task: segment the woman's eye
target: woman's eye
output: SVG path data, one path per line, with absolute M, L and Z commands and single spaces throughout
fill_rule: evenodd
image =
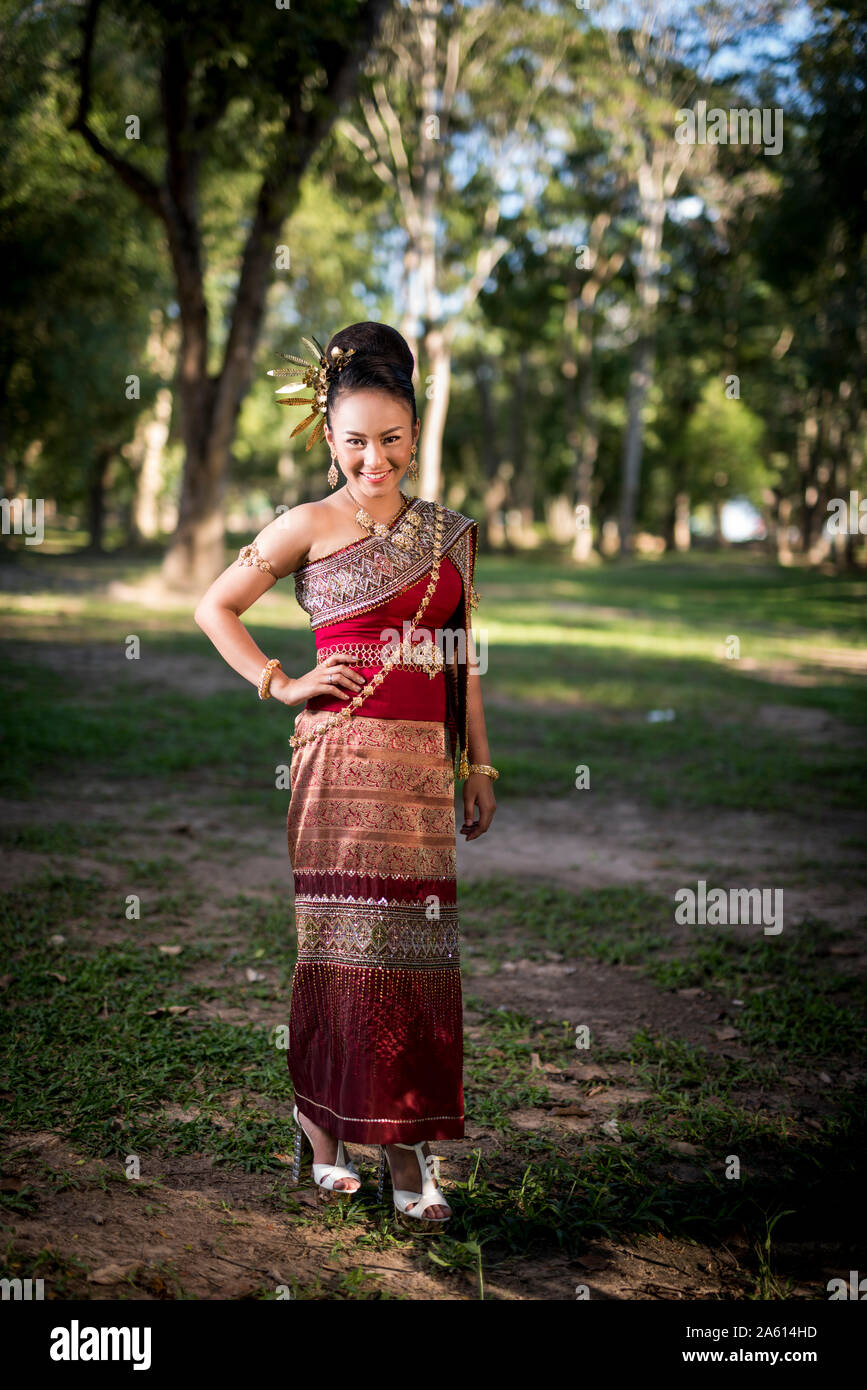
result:
M 359 445 L 363 447 L 364 441 L 356 438 L 351 438 L 346 441 L 350 445 Z M 391 436 L 387 438 L 386 443 L 399 442 L 399 436 Z

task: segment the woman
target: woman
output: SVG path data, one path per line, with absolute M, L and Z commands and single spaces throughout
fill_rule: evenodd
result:
M 291 992 L 288 1063 L 296 1099 L 295 1178 L 297 1182 L 302 1130 L 313 1147 L 314 1181 L 326 1191 L 350 1194 L 360 1186 L 357 1168 L 345 1158 L 344 1141 L 380 1145 L 380 1200 L 387 1153 L 396 1207 L 415 1229 L 440 1227 L 452 1214 L 433 1176 L 435 1165 L 427 1140 L 463 1138 L 462 1029 L 454 822 L 454 760 L 459 747 L 467 841 L 488 831 L 495 809 L 493 779 L 470 625 L 478 527 L 470 517 L 400 491 L 403 474 L 414 475 L 419 425 L 412 382 L 413 357 L 402 335 L 386 325 L 362 322 L 335 334 L 324 353 L 314 339 L 315 369 L 302 359 L 272 375 L 304 378 L 278 391 L 281 402 L 313 407 L 293 434 L 316 420 L 307 448 L 324 433 L 333 455 L 328 481 L 346 480 L 331 496 L 292 508 L 267 525 L 211 587 L 196 609 L 196 620 L 232 667 L 258 687 L 260 697 L 304 707 L 295 719 L 287 832 L 294 875 L 298 955 Z M 293 678 L 261 651 L 238 618 L 269 586 L 290 574 L 316 637 L 317 661 L 313 670 Z M 296 393 L 307 385 L 315 394 L 302 402 Z

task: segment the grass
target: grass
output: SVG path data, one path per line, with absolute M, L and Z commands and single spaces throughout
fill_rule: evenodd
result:
M 863 651 L 867 622 L 867 578 L 778 569 L 743 554 L 720 560 L 691 556 L 578 571 L 535 553 L 516 560 L 481 556 L 478 578 L 483 601 L 474 618 L 477 644 L 489 663 L 483 679 L 489 735 L 503 774 L 499 790 L 516 795 L 566 794 L 574 789 L 577 766 L 589 766 L 592 791 L 640 796 L 654 806 L 713 806 L 795 811 L 806 818 L 820 810 L 860 807 L 867 749 Z M 287 761 L 293 711 L 281 706 L 251 713 L 250 688 L 238 677 L 238 688 L 201 695 L 195 679 L 167 694 L 150 659 L 172 660 L 180 678 L 191 657 L 222 669 L 222 660 L 192 622 L 192 598 L 155 611 L 151 601 L 118 601 L 111 586 L 155 577 L 155 562 L 25 554 L 13 560 L 26 591 L 4 595 L 6 642 L 2 650 L 9 701 L 7 736 L 19 755 L 4 770 L 15 796 L 39 796 L 39 784 L 60 764 L 72 777 L 87 767 L 97 774 L 136 779 L 136 786 L 169 775 L 206 800 L 213 790 L 271 816 L 278 801 L 275 779 Z M 262 648 L 278 653 L 288 671 L 309 667 L 312 641 L 290 581 L 271 590 L 244 618 Z M 98 685 L 39 661 L 41 651 L 85 642 L 101 644 L 105 660 Z M 837 721 L 821 741 L 794 737 L 784 711 Z M 125 641 L 132 632 L 142 639 L 140 660 L 125 661 Z M 741 643 L 738 660 L 725 657 L 725 640 L 735 634 Z M 648 712 L 674 709 L 671 722 L 648 723 Z M 758 717 L 770 705 L 778 712 Z
M 5 1124 L 13 1128 L 61 1129 L 83 1154 L 106 1157 L 151 1152 L 163 1142 L 171 1142 L 176 1153 L 208 1152 L 216 1161 L 236 1164 L 248 1171 L 280 1170 L 273 1153 L 291 1146 L 291 1125 L 242 1098 L 230 1128 L 217 1124 L 221 1104 L 240 1081 L 252 1093 L 267 1093 L 276 1104 L 287 1104 L 291 1093 L 284 1054 L 264 1029 L 206 1021 L 167 1010 L 198 1007 L 216 995 L 230 1008 L 267 995 L 264 985 L 192 983 L 188 973 L 227 954 L 213 941 L 185 942 L 180 956 L 165 955 L 157 948 L 172 932 L 160 918 L 176 914 L 178 902 L 156 903 L 141 941 L 118 934 L 118 945 L 98 947 L 52 944 L 51 934 L 67 932 L 76 920 L 108 921 L 119 916 L 117 904 L 96 876 L 50 876 L 4 895 L 0 909 L 0 938 L 13 978 L 5 1024 L 4 1087 L 13 1093 L 6 1107 Z M 246 949 L 232 958 L 234 968 L 270 963 L 277 920 L 248 904 Z M 181 1107 L 197 1106 L 199 1117 L 184 1124 L 164 1119 L 161 1114 L 168 1098 Z M 281 959 L 280 990 L 287 988 L 294 958 L 287 949 Z
M 609 888 L 577 894 L 555 887 L 532 887 L 518 881 L 498 880 L 475 882 L 461 918 L 464 936 L 495 971 L 511 958 L 543 959 L 547 951 L 588 957 L 610 965 L 634 964 L 663 989 L 706 988 L 727 1005 L 733 999 L 743 1000 L 737 1011 L 737 1028 L 756 1048 L 780 1051 L 792 1058 L 853 1055 L 864 1050 L 867 984 L 861 977 L 846 985 L 836 968 L 829 947 L 848 940 L 848 935 L 811 916 L 768 938 L 756 927 L 674 927 L 672 903 L 660 896 L 637 888 Z

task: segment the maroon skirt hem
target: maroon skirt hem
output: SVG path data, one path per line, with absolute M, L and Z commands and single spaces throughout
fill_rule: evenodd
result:
M 336 1117 L 331 1110 L 297 1094 L 296 1101 L 300 1114 L 324 1129 L 335 1138 L 364 1145 L 418 1144 L 430 1140 L 462 1140 L 465 1136 L 464 1118 L 457 1120 L 426 1118 L 410 1123 L 376 1122 Z

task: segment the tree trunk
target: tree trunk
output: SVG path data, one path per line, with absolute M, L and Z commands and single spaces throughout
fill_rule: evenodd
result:
M 424 340 L 425 356 L 431 380 L 425 392 L 428 402 L 425 409 L 420 441 L 419 495 L 431 500 L 441 500 L 442 483 L 440 463 L 450 390 L 450 376 L 451 354 L 445 335 L 439 327 L 429 328 Z
M 534 514 L 535 482 L 534 472 L 528 461 L 526 411 L 524 405 L 528 367 L 526 353 L 519 351 L 517 369 L 512 392 L 511 433 L 513 449 L 511 483 L 511 539 L 519 550 L 532 543 Z
M 812 544 L 816 503 L 818 499 L 817 470 L 822 449 L 825 418 L 822 400 L 818 399 L 814 410 L 806 412 L 800 439 L 799 458 L 802 497 L 800 514 L 801 550 L 804 555 L 808 555 Z
M 789 536 L 789 528 L 791 520 L 791 500 L 786 497 L 781 497 L 778 502 L 776 512 L 776 547 L 778 564 L 785 566 L 791 566 L 793 558 Z
M 593 553 L 594 476 L 599 446 L 599 433 L 594 396 L 595 306 L 600 291 L 620 269 L 626 254 L 621 249 L 603 253 L 603 245 L 612 221 L 612 210 L 600 210 L 591 221 L 585 250 L 590 263 L 580 267 L 586 274 L 582 284 L 575 272 L 579 267 L 575 263 L 570 278 L 570 291 L 564 314 L 564 332 L 563 373 L 567 383 L 564 389 L 564 418 L 567 442 L 575 453 L 574 486 L 574 524 L 572 558 L 578 564 L 588 563 Z M 571 349 L 575 343 L 574 362 Z
M 168 584 L 179 589 L 200 590 L 207 587 L 225 566 L 223 503 L 230 461 L 229 452 L 218 439 L 214 425 L 214 402 L 217 382 L 207 376 L 203 383 L 195 382 L 181 390 L 185 457 L 177 530 L 163 563 L 163 574 Z
M 484 480 L 480 543 L 484 548 L 489 549 L 501 540 L 501 528 L 495 521 L 495 515 L 503 506 L 507 491 L 505 482 L 499 475 L 499 454 L 497 438 L 497 424 L 492 397 L 491 385 L 494 375 L 492 364 L 485 356 L 477 362 L 475 375 L 479 404 L 482 465 Z
M 593 546 L 592 516 L 593 508 L 593 483 L 599 444 L 599 433 L 593 405 L 594 391 L 592 341 L 588 341 L 579 356 L 577 405 L 579 425 L 578 451 L 575 484 L 576 525 L 572 554 L 572 559 L 578 563 L 587 563 L 591 557 Z
M 666 201 L 664 155 L 657 150 L 649 162 L 642 165 L 638 174 L 638 189 L 643 220 L 640 233 L 640 252 L 635 262 L 636 291 L 638 304 L 638 336 L 633 350 L 628 394 L 627 425 L 623 444 L 620 522 L 621 554 L 630 555 L 639 494 L 644 435 L 644 409 L 652 385 L 655 363 L 655 340 Z
M 634 346 L 627 399 L 627 423 L 622 454 L 620 529 L 621 554 L 628 555 L 632 552 L 633 535 L 639 491 L 643 448 L 644 408 L 652 380 L 654 349 L 652 340 L 643 333 Z
M 151 329 L 147 345 L 148 359 L 165 384 L 157 390 L 152 413 L 140 419 L 133 445 L 133 455 L 137 463 L 136 487 L 131 510 L 131 532 L 136 538 L 153 539 L 161 530 L 159 496 L 162 486 L 162 465 L 164 450 L 170 432 L 174 399 L 172 386 L 177 373 L 180 333 L 177 321 L 169 320 L 159 309 L 151 313 Z
M 163 386 L 157 393 L 153 414 L 145 423 L 142 433 L 142 457 L 132 511 L 132 522 L 136 533 L 142 538 L 153 539 L 160 531 L 159 496 L 162 484 L 162 464 L 164 452 L 170 429 L 173 399 L 171 389 Z
M 672 545 L 674 550 L 680 554 L 689 551 L 691 544 L 690 521 L 690 495 L 685 491 L 677 491 L 674 500 L 672 534 Z
M 97 453 L 93 460 L 89 474 L 87 495 L 89 540 L 87 549 L 98 554 L 104 553 L 105 506 L 106 484 L 109 467 L 115 452 L 114 445 L 105 445 Z
M 585 283 L 583 296 L 573 271 L 571 293 L 564 312 L 564 343 L 562 372 L 564 379 L 564 422 L 567 444 L 574 453 L 575 460 L 573 480 L 573 540 L 571 556 L 576 564 L 587 564 L 592 552 L 592 493 L 593 475 L 598 444 L 595 423 L 592 414 L 592 337 L 591 318 L 596 289 L 589 291 Z

